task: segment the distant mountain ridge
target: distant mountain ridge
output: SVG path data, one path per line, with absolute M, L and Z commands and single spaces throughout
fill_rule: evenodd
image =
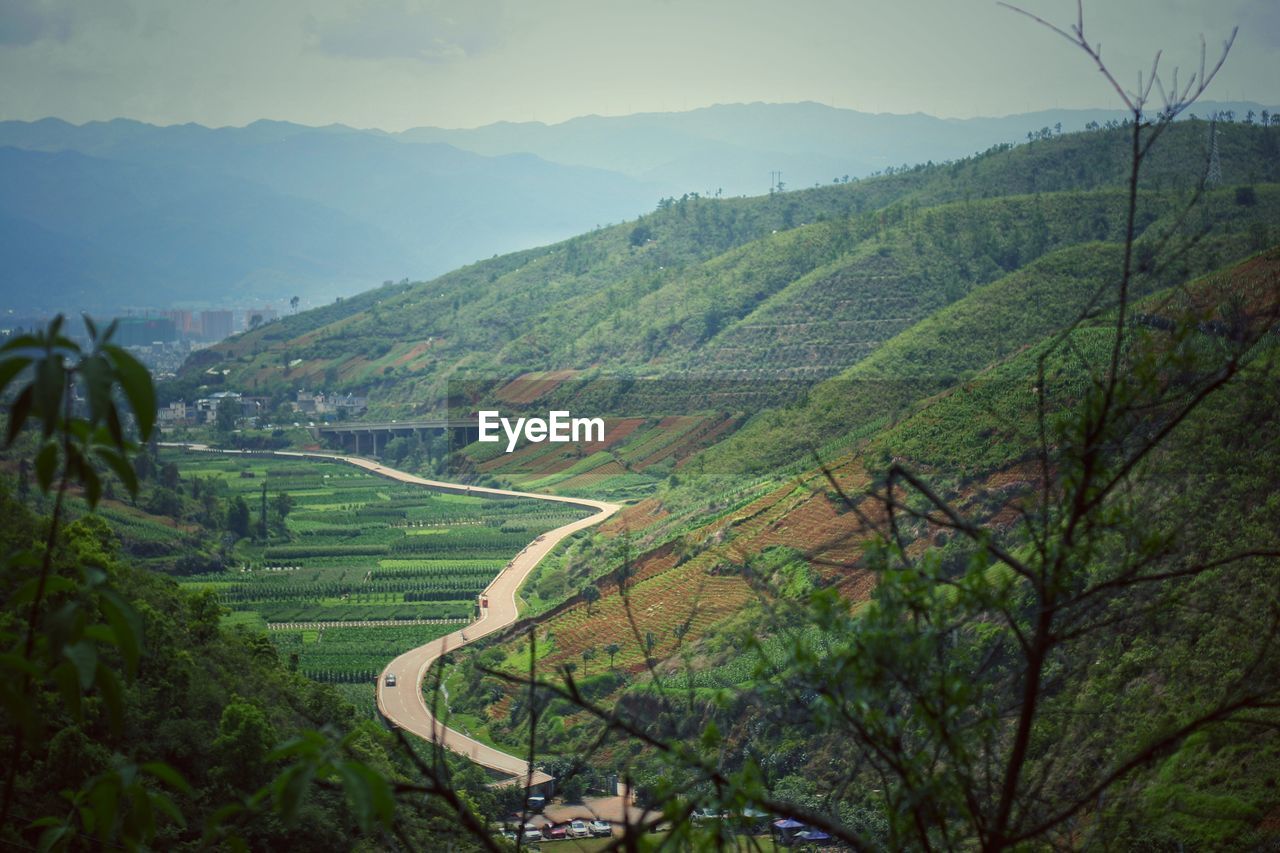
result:
M 1048 128 L 1054 134 L 1123 117 L 1116 111 L 1045 111 L 997 118 L 943 119 L 925 115 L 866 114 L 812 103 L 772 104 L 716 105 L 686 112 L 576 118 L 559 124 L 501 123 L 469 130 L 418 128 L 393 134 L 338 125 L 314 127 L 264 119 L 242 127 L 209 128 L 194 124 L 160 127 L 126 119 L 73 125 L 57 119 L 0 122 L 0 216 L 7 262 L 0 276 L 1 308 L 25 311 L 113 311 L 124 305 L 167 305 L 179 302 L 285 302 L 295 294 L 310 306 L 360 292 L 385 280 L 426 279 L 482 258 L 548 243 L 652 211 L 660 198 L 687 194 L 763 195 L 778 172 L 788 190 L 868 175 L 889 166 L 953 159 Z M 1240 119 L 1258 104 L 1201 104 L 1200 115 L 1232 109 Z
M 164 305 L 182 301 L 286 301 L 294 294 L 313 304 L 362 291 L 388 279 L 430 276 L 493 254 L 540 244 L 643 212 L 657 200 L 657 192 L 632 178 L 589 168 L 554 164 L 526 154 L 485 157 L 441 143 L 401 144 L 382 133 L 259 122 L 244 128 L 158 127 L 122 120 L 78 126 L 49 120 L 0 124 L 0 215 L 13 224 L 9 234 L 38 233 L 41 239 L 6 238 L 22 244 L 0 274 L 0 291 L 10 298 L 6 308 L 110 311 L 122 305 Z
M 401 140 L 443 142 L 480 154 L 493 156 L 522 150 L 555 162 L 607 169 L 684 191 L 755 195 L 768 192 L 771 171 L 780 171 L 786 187 L 798 189 L 848 176 L 861 177 L 884 168 L 964 157 L 999 143 L 1025 141 L 1027 133 L 1048 129 L 1056 133 L 1082 130 L 1091 122 L 1121 121 L 1128 115 L 1120 110 L 1048 110 L 994 117 L 951 119 L 922 114 L 867 113 L 815 103 L 763 103 L 713 105 L 680 113 L 644 113 L 618 117 L 584 116 L 556 124 L 500 122 L 473 129 L 414 128 L 394 135 Z M 1200 116 L 1229 111 L 1242 119 L 1250 109 L 1257 115 L 1279 109 L 1250 102 L 1205 102 L 1196 106 Z

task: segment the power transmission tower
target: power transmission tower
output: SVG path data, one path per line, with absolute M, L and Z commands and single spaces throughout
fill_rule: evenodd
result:
M 1222 180 L 1220 157 L 1218 143 L 1219 132 L 1216 128 L 1216 118 L 1211 121 L 1209 130 L 1210 140 L 1210 151 L 1208 169 L 1205 181 L 1209 186 L 1220 184 Z

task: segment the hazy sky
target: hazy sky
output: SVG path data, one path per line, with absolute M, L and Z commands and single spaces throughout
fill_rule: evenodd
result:
M 469 127 L 500 120 L 557 122 L 578 115 L 682 110 L 715 103 L 810 100 L 872 112 L 925 112 L 945 116 L 997 115 L 1054 107 L 1115 107 L 1118 102 L 1081 53 L 1043 29 L 987 0 L 486 0 L 0 0 L 0 118 L 32 119 L 53 115 L 76 122 L 125 116 L 163 124 L 193 121 L 209 125 L 240 125 L 262 117 L 316 124 L 335 122 L 393 130 L 422 125 Z M 1267 0 L 1094 0 L 1086 5 L 1086 30 L 1126 83 L 1163 47 L 1167 66 L 1198 67 L 1200 33 L 1214 56 L 1233 24 L 1241 27 L 1235 48 L 1209 97 L 1280 104 L 1280 1 Z M 1072 0 L 1028 0 L 1023 6 L 1065 25 L 1076 17 Z

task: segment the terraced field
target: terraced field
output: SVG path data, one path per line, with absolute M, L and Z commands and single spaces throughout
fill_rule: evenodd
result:
M 721 412 L 709 412 L 704 414 L 671 416 L 660 418 L 605 418 L 605 441 L 576 444 L 528 444 L 507 455 L 497 444 L 473 445 L 466 451 L 479 471 L 503 477 L 522 489 L 588 496 L 629 496 L 632 491 L 645 492 L 703 449 L 738 427 L 746 415 Z
M 269 507 L 284 493 L 293 503 L 282 530 L 277 526 L 266 541 L 243 538 L 234 546 L 232 567 L 225 571 L 184 577 L 184 587 L 215 590 L 234 623 L 266 624 L 281 656 L 296 670 L 322 683 L 358 685 L 371 711 L 373 693 L 365 688 L 390 658 L 468 623 L 476 613 L 478 595 L 517 553 L 540 534 L 586 515 L 577 508 L 524 499 L 493 499 L 437 492 L 393 481 L 344 465 L 318 461 L 167 451 L 164 459 L 177 463 L 184 477 L 223 481 L 233 497 L 244 497 L 256 532 L 264 485 Z

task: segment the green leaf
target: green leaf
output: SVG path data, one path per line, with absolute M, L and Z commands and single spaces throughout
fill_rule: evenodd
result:
M 115 638 L 115 643 L 124 659 L 127 671 L 131 676 L 136 673 L 140 657 L 143 635 L 142 622 L 134 608 L 114 589 L 106 588 L 99 591 L 99 605 L 111 628 Z
M 308 763 L 290 766 L 274 782 L 275 795 L 278 811 L 286 822 L 292 821 L 307 789 L 314 775 L 314 767 Z
M 36 715 L 34 705 L 24 691 L 17 689 L 23 683 L 19 677 L 15 676 L 10 680 L 6 680 L 0 684 L 0 705 L 28 738 L 35 738 L 39 732 L 41 721 Z
M 70 826 L 59 825 L 51 827 L 41 834 L 37 844 L 37 851 L 50 851 L 60 848 L 64 842 L 69 842 L 74 836 L 74 831 Z
M 0 654 L 0 670 L 7 670 L 11 672 L 18 672 L 37 678 L 41 675 L 39 666 L 22 655 L 15 653 Z
M 102 492 L 102 486 L 100 477 L 91 465 L 87 464 L 81 456 L 77 461 L 80 477 L 85 489 L 85 498 L 91 509 L 95 508 L 100 500 Z
M 275 761 L 287 758 L 305 756 L 316 760 L 327 745 L 326 739 L 317 732 L 308 730 L 296 737 L 292 738 L 276 747 L 267 757 L 269 761 Z
M 117 447 L 125 447 L 127 443 L 117 409 L 114 403 L 109 403 L 106 408 L 106 422 L 110 438 Z
M 138 489 L 138 482 L 135 470 L 129 463 L 124 454 L 110 447 L 99 447 L 95 449 L 95 453 L 120 479 L 130 495 L 136 496 Z
M 83 387 L 89 406 L 90 420 L 95 423 L 101 422 L 106 416 L 107 410 L 111 405 L 111 389 L 113 378 L 110 364 L 101 356 L 92 356 L 83 360 L 79 367 Z
M 62 662 L 51 671 L 50 675 L 59 688 L 68 712 L 76 721 L 81 721 L 83 717 L 81 703 L 81 691 L 77 678 L 77 670 L 68 662 Z
M 181 827 L 185 828 L 187 825 L 185 818 L 177 808 L 169 797 L 158 793 L 154 793 L 150 795 L 151 804 L 157 809 L 162 812 Z
M 63 648 L 63 653 L 71 662 L 75 668 L 81 690 L 86 690 L 93 685 L 98 659 L 97 649 L 92 643 L 85 640 L 80 640 Z
M 22 584 L 9 600 L 9 605 L 14 606 L 27 603 L 34 600 L 39 584 L 39 578 L 31 578 Z M 45 583 L 44 596 L 50 597 L 59 593 L 76 589 L 76 584 L 71 580 L 62 576 L 54 575 L 46 578 Z
M 18 395 L 9 409 L 9 419 L 7 427 L 5 447 L 10 447 L 29 417 L 34 397 L 34 390 L 32 385 L 28 383 Z
M 38 363 L 36 369 L 36 378 L 33 384 L 33 410 L 40 416 L 43 434 L 48 437 L 54 434 L 61 416 L 66 386 L 66 373 L 60 354 L 51 353 Z
M 96 589 L 104 584 L 108 579 L 106 572 L 102 569 L 96 566 L 90 565 L 84 565 L 79 567 L 80 573 L 86 587 L 90 589 Z
M 37 454 L 35 462 L 35 468 L 37 483 L 42 491 L 47 493 L 51 487 L 58 460 L 57 445 L 47 441 Z
M 140 438 L 144 442 L 149 440 L 156 416 L 157 408 L 154 386 L 149 372 L 139 361 L 121 347 L 114 345 L 106 345 L 103 350 L 110 354 L 115 364 L 117 378 L 138 422 Z
M 341 778 L 348 801 L 360 827 L 366 833 L 372 829 L 374 820 L 372 797 L 367 785 L 364 780 L 351 765 L 356 762 L 343 761 L 338 763 L 335 769 Z
M 104 624 L 95 624 L 87 627 L 84 632 L 84 636 L 100 644 L 112 645 L 116 644 L 115 636 L 110 627 Z
M 163 782 L 170 787 L 185 793 L 190 793 L 192 789 L 183 776 L 176 770 L 166 763 L 162 762 L 149 762 L 141 765 L 141 770 L 147 774 Z
M 36 336 L 29 334 L 25 334 L 10 339 L 2 346 L 0 346 L 0 353 L 8 352 L 26 349 L 39 349 L 41 345 L 40 339 Z
M 0 394 L 4 391 L 12 380 L 25 368 L 31 363 L 31 358 L 23 356 L 15 356 L 0 360 Z
M 359 790 L 359 797 L 370 820 L 370 825 L 365 828 L 372 829 L 371 822 L 374 818 L 386 826 L 390 826 L 394 819 L 395 803 L 390 785 L 381 775 L 361 762 L 353 760 L 346 760 L 338 763 L 337 769 L 350 793 L 353 785 Z
M 111 731 L 117 735 L 123 730 L 124 720 L 124 707 L 123 696 L 118 677 L 113 671 L 99 660 L 96 670 L 95 683 L 101 695 L 108 714 Z
M 89 800 L 94 818 L 93 824 L 99 838 L 105 841 L 116 824 L 120 811 L 118 807 L 119 794 L 116 778 L 102 778 L 93 788 L 89 795 Z
M 223 824 L 229 821 L 246 810 L 244 804 L 237 802 L 232 802 L 215 810 L 206 820 L 204 837 L 206 842 L 220 830 Z
M 126 835 L 127 840 L 146 842 L 151 840 L 155 834 L 155 818 L 153 806 L 154 800 L 149 791 L 140 785 L 129 786 L 131 795 L 129 802 L 130 807 L 127 812 L 127 820 L 131 831 Z

